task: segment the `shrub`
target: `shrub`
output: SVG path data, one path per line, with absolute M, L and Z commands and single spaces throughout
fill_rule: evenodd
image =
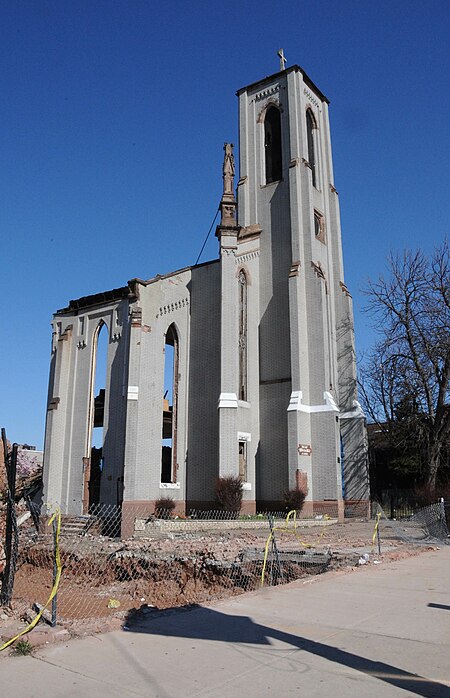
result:
M 436 486 L 436 491 L 437 499 L 444 498 L 445 502 L 450 500 L 450 482 L 446 482 Z
M 413 491 L 413 495 L 420 506 L 426 506 L 438 502 L 442 496 L 445 500 L 450 499 L 450 483 L 444 483 L 442 484 L 438 484 L 434 487 L 427 484 L 424 484 L 416 486 Z
M 171 518 L 172 513 L 175 507 L 175 502 L 172 498 L 168 497 L 160 497 L 155 503 L 155 517 L 162 519 L 167 519 Z
M 241 508 L 242 496 L 242 483 L 239 477 L 229 476 L 220 477 L 216 480 L 215 491 L 216 502 L 218 503 L 219 507 L 225 511 L 239 513 Z
M 284 491 L 284 498 L 286 509 L 289 511 L 294 510 L 298 513 L 300 513 L 303 507 L 307 495 L 307 491 L 296 488 L 292 489 Z
M 411 499 L 413 499 L 416 506 L 422 507 L 427 506 L 437 501 L 437 497 L 436 495 L 435 488 L 428 484 L 424 483 L 422 484 L 416 485 L 412 491 L 412 495 Z

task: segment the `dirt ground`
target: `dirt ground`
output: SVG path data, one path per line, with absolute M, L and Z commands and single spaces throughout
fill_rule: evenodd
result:
M 264 552 L 268 539 L 269 530 L 266 524 L 256 530 L 218 531 L 206 534 L 193 532 L 161 535 L 148 539 L 122 541 L 91 535 L 62 537 L 60 548 L 63 569 L 57 599 L 58 625 L 66 628 L 74 635 L 111 629 L 125 622 L 130 615 L 212 601 L 257 589 L 261 586 Z M 270 544 L 264 583 L 281 583 L 326 571 L 349 570 L 361 566 L 361 556 L 366 553 L 369 557 L 363 564 L 386 562 L 417 553 L 425 548 L 401 542 L 394 529 L 382 522 L 380 526 L 381 556 L 377 550 L 377 539 L 373 545 L 374 521 L 351 520 L 344 523 L 299 527 L 295 530 L 274 529 L 278 553 L 283 556 L 282 579 L 277 577 L 280 568 L 274 567 L 274 553 Z M 51 541 L 34 540 L 31 535 L 28 541 L 22 539 L 20 556 L 16 575 L 12 608 L 0 615 L 0 626 L 16 622 L 36 602 L 45 604 L 52 586 L 53 564 Z M 328 562 L 321 565 L 324 554 Z

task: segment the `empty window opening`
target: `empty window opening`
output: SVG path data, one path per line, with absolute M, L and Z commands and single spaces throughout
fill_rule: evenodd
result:
M 247 482 L 247 441 L 239 441 L 239 477 L 242 482 Z
M 324 218 L 322 214 L 316 210 L 314 210 L 314 230 L 316 239 L 320 240 L 321 242 L 325 242 L 325 222 Z
M 264 122 L 264 131 L 266 183 L 269 183 L 281 180 L 282 176 L 282 160 L 281 127 L 281 115 L 279 110 L 275 107 L 271 107 L 267 110 Z
M 177 480 L 177 473 L 178 467 L 176 455 L 177 451 L 177 415 L 179 356 L 179 346 L 177 334 L 174 326 L 172 324 L 167 331 L 165 339 L 164 356 L 164 393 L 162 402 L 163 414 L 162 441 L 161 470 L 161 483 L 175 483 Z
M 239 287 L 239 383 L 238 392 L 239 400 L 246 401 L 247 399 L 247 341 L 248 325 L 247 318 L 248 304 L 247 299 L 248 287 L 247 278 L 245 272 L 241 270 L 238 277 Z
M 312 183 L 315 188 L 317 185 L 316 161 L 315 146 L 315 136 L 314 132 L 317 127 L 312 111 L 309 108 L 306 112 L 307 134 L 308 160 L 311 169 L 312 177 Z
M 84 473 L 84 485 L 83 508 L 85 513 L 100 502 L 100 490 L 103 465 L 104 429 L 105 402 L 107 375 L 108 335 L 108 329 L 102 320 L 94 334 L 92 352 L 90 413 L 89 442 L 89 454 L 83 461 Z

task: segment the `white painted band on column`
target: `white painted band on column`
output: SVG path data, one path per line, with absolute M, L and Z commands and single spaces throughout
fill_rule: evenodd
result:
M 138 386 L 128 386 L 127 399 L 130 400 L 138 400 L 139 388 Z
M 238 401 L 236 393 L 221 393 L 219 397 L 218 409 L 226 407 L 227 408 L 236 408 L 237 410 L 238 405 Z
M 302 391 L 292 391 L 290 398 L 290 402 L 287 411 L 296 411 L 308 413 L 329 412 L 340 412 L 333 396 L 330 392 L 326 391 L 324 393 L 324 399 L 326 404 L 322 405 L 308 405 L 302 404 Z

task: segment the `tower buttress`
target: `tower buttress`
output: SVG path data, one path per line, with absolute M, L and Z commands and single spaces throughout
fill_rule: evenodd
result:
M 239 339 L 238 316 L 238 283 L 236 277 L 236 261 L 237 239 L 239 228 L 236 221 L 236 202 L 234 194 L 234 180 L 235 168 L 232 144 L 224 143 L 223 178 L 223 195 L 220 203 L 221 221 L 216 231 L 220 246 L 221 290 L 221 390 L 218 403 L 219 417 L 219 476 L 237 476 L 239 471 L 239 459 L 237 435 L 237 421 L 239 368 L 237 347 Z

